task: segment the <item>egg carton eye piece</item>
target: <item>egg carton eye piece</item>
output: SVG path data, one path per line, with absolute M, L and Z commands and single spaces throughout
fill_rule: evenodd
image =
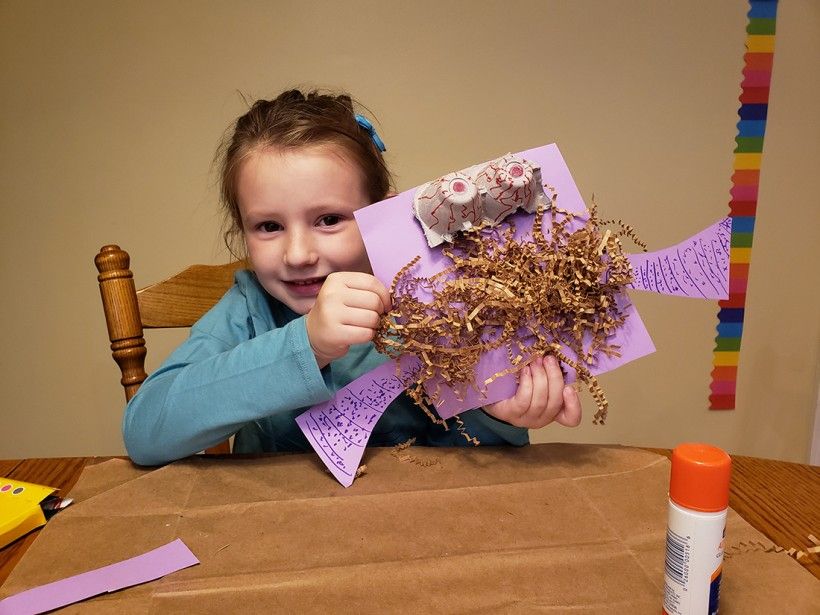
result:
M 533 214 L 539 206 L 546 206 L 550 201 L 544 191 L 539 167 L 519 157 L 509 154 L 488 163 L 450 174 L 422 186 L 417 190 L 413 204 L 414 212 L 422 227 L 430 247 L 434 247 L 446 241 L 452 243 L 455 232 L 468 230 L 479 223 L 499 224 L 505 218 L 519 209 Z
M 509 154 L 485 165 L 476 175 L 476 184 L 483 195 L 483 218 L 492 225 L 498 224 L 506 217 L 520 209 L 534 214 L 539 205 L 547 205 L 548 201 L 542 183 L 540 168 L 519 157 Z
M 420 187 L 416 193 L 413 205 L 415 214 L 421 224 L 430 247 L 434 247 L 446 241 L 452 242 L 454 232 L 468 230 L 482 220 L 481 196 L 472 178 L 464 172 L 455 172 Z

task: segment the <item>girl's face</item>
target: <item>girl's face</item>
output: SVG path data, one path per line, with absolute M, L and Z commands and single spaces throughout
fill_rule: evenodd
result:
M 353 212 L 369 204 L 362 174 L 338 149 L 326 145 L 287 150 L 267 149 L 255 151 L 241 165 L 238 178 L 238 200 L 244 239 L 250 261 L 260 283 L 268 293 L 299 314 L 307 314 L 311 309 L 326 277 L 335 271 L 372 272 Z

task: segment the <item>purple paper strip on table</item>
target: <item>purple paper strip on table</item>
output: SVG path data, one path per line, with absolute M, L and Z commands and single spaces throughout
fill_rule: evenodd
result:
M 0 601 L 0 615 L 17 615 L 43 613 L 102 594 L 112 592 L 135 585 L 155 580 L 173 572 L 198 564 L 200 562 L 179 538 L 165 545 L 144 554 L 119 562 L 21 592 Z
M 340 390 L 329 400 L 312 408 L 296 418 L 297 423 L 311 445 L 339 482 L 346 487 L 352 484 L 367 443 L 374 427 L 387 407 L 405 388 L 396 375 L 396 362 L 389 361 L 361 376 Z

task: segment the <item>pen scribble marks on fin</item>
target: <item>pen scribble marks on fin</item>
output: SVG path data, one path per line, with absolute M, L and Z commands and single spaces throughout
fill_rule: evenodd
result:
M 377 422 L 391 402 L 405 389 L 402 382 L 395 374 L 395 366 L 389 362 L 355 380 L 339 391 L 335 397 L 328 401 L 315 406 L 298 417 L 297 422 L 308 441 L 334 475 L 348 487 L 355 476 L 366 445 Z
M 630 255 L 629 259 L 635 273 L 635 280 L 630 286 L 631 288 L 671 295 L 712 299 L 724 299 L 728 297 L 728 278 L 731 230 L 731 218 L 725 218 L 680 244 L 656 252 Z

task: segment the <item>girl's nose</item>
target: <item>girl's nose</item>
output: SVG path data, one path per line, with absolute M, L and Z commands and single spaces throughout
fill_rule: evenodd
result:
M 314 243 L 309 233 L 293 232 L 290 235 L 284 256 L 284 260 L 287 265 L 293 267 L 303 267 L 315 264 L 318 258 Z

